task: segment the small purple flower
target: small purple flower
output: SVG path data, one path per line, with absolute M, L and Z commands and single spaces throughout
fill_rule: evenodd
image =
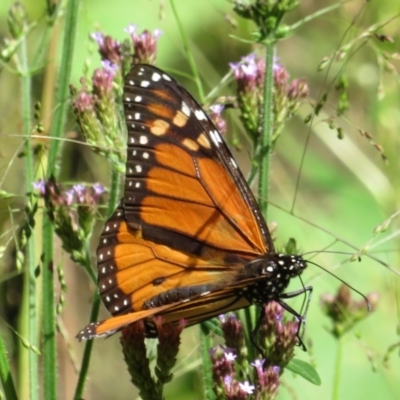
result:
M 257 359 L 252 363 L 250 364 L 255 367 L 258 370 L 262 370 L 265 362 L 265 359 Z
M 130 23 L 132 24 L 127 25 L 129 26 L 124 29 L 125 33 L 126 32 L 131 36 L 133 36 L 137 30 L 138 28 L 138 26 L 134 24 Z
M 210 110 L 216 114 L 221 114 L 221 113 L 224 109 L 224 105 L 217 103 L 218 104 L 214 104 L 210 106 Z
M 93 184 L 92 188 L 95 195 L 98 196 L 102 195 L 105 191 L 104 185 L 100 183 L 96 183 L 94 184 Z
M 245 383 L 239 383 L 239 386 L 241 390 L 247 394 L 252 394 L 254 392 L 255 388 L 255 386 L 251 385 L 250 384 L 248 381 L 243 382 Z
M 225 119 L 223 118 L 221 114 L 224 109 L 224 105 L 220 104 L 214 104 L 209 107 L 211 111 L 210 115 L 209 115 L 211 119 L 217 128 L 219 132 L 223 135 L 225 134 L 227 130 L 226 123 Z
M 223 380 L 226 390 L 228 391 L 230 390 L 232 386 L 233 380 L 231 375 L 227 375 L 225 376 L 224 376 Z
M 110 36 L 105 36 L 100 32 L 95 32 L 90 35 L 91 39 L 93 39 L 98 45 L 99 49 L 98 49 L 102 60 L 107 60 L 120 66 L 122 62 L 121 47 L 120 43 Z
M 88 93 L 85 88 L 78 93 L 73 101 L 73 105 L 74 109 L 80 113 L 83 113 L 87 111 L 93 111 L 94 105 L 94 100 L 91 94 Z
M 65 192 L 64 195 L 65 205 L 70 206 L 73 204 L 75 195 L 75 191 L 72 187 L 71 189 Z
M 96 94 L 100 97 L 104 96 L 108 93 L 112 91 L 114 78 L 118 70 L 118 66 L 114 64 L 107 60 L 102 61 L 102 69 L 96 69 L 93 75 L 92 81 L 93 83 L 93 89 Z
M 75 193 L 79 202 L 83 203 L 85 200 L 86 187 L 84 185 L 80 184 L 77 184 L 73 185 L 72 189 Z
M 94 40 L 100 47 L 104 45 L 104 36 L 102 32 L 95 32 L 90 34 L 90 38 Z
M 44 196 L 46 192 L 46 185 L 44 180 L 43 179 L 39 179 L 37 182 L 33 182 L 32 185 L 35 190 L 38 190 L 41 196 Z
M 230 352 L 228 352 L 224 353 L 224 354 L 227 361 L 233 362 L 237 357 L 234 353 Z
M 110 61 L 108 60 L 102 60 L 102 66 L 104 70 L 105 71 L 114 77 L 118 69 L 118 66 Z
M 241 61 L 237 63 L 229 63 L 229 65 L 233 71 L 234 75 L 239 87 L 245 87 L 249 86 L 252 87 L 256 84 L 260 83 L 260 79 L 262 81 L 264 73 L 265 66 L 263 60 L 259 58 L 253 53 L 247 56 L 242 57 Z

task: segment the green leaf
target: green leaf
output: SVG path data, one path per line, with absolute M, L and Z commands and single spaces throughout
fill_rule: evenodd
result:
M 321 380 L 315 368 L 310 364 L 302 360 L 296 359 L 292 359 L 286 367 L 286 368 L 294 373 L 299 375 L 302 376 L 302 377 L 315 385 L 320 386 L 321 384 Z

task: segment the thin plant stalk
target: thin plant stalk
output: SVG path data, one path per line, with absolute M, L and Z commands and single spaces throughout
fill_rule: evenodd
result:
M 31 235 L 28 239 L 26 249 L 25 270 L 23 277 L 24 283 L 22 297 L 22 305 L 19 324 L 19 331 L 22 337 L 28 339 L 30 345 L 39 347 L 38 343 L 37 320 L 37 301 L 35 269 L 35 235 Z M 31 111 L 32 107 L 31 100 L 31 77 L 29 71 L 26 41 L 24 36 L 19 48 L 19 52 L 21 79 L 20 81 L 21 87 L 22 128 L 25 139 L 25 152 L 26 192 L 30 192 L 33 179 L 33 155 L 32 143 L 30 135 L 32 126 Z M 19 340 L 19 369 L 18 373 L 19 391 L 22 397 L 28 397 L 33 400 L 38 399 L 38 355 L 29 348 L 28 350 Z
M 54 293 L 53 252 L 53 246 L 54 230 L 52 224 L 46 215 L 43 224 L 43 234 L 44 244 L 43 249 L 44 259 L 42 271 L 43 291 L 43 360 L 44 382 L 43 389 L 44 399 L 53 399 L 57 398 L 57 377 L 56 328 Z M 47 170 L 47 178 L 55 174 L 57 170 L 57 160 L 59 156 L 60 148 L 60 141 L 64 128 L 68 104 L 65 100 L 68 98 L 70 77 L 72 68 L 77 21 L 80 0 L 69 0 L 66 5 L 64 38 L 62 46 L 62 56 L 60 62 L 60 72 L 57 90 L 55 96 L 55 102 L 58 106 L 55 112 L 50 131 L 52 140 L 50 140 Z
M 259 197 L 258 204 L 265 219 L 267 220 L 268 197 L 269 187 L 270 162 L 271 148 L 271 141 L 273 126 L 273 91 L 274 79 L 273 70 L 274 42 L 270 41 L 266 44 L 265 67 L 264 90 L 264 107 L 262 120 L 261 135 L 258 147 L 260 148 L 258 153 L 259 157 L 259 174 L 258 191 Z

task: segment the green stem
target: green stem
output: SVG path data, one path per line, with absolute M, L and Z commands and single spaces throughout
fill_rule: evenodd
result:
M 196 63 L 190 49 L 189 41 L 182 23 L 181 22 L 176 8 L 174 2 L 174 0 L 170 0 L 171 7 L 182 39 L 185 54 L 186 54 L 192 73 L 193 73 L 199 96 L 200 102 L 203 103 L 205 102 L 205 97 L 199 74 Z
M 57 106 L 51 126 L 51 134 L 54 139 L 50 141 L 49 152 L 48 176 L 54 174 L 61 141 L 59 139 L 63 133 L 68 105 L 69 89 L 70 78 L 73 64 L 73 53 L 75 40 L 79 6 L 80 2 L 79 0 L 69 0 L 66 7 L 65 20 L 64 40 L 63 41 L 60 64 L 60 71 L 57 91 L 55 97 L 55 103 Z
M 254 320 L 255 322 L 255 313 L 258 312 L 259 308 L 260 307 L 254 306 L 250 307 L 248 307 L 240 312 L 242 317 L 244 313 L 244 317 L 240 318 L 240 320 L 245 321 L 246 330 L 245 328 L 244 330 L 244 334 L 245 340 L 248 350 L 249 359 L 254 360 L 256 359 L 256 352 L 254 346 L 251 341 L 251 336 L 255 325 Z
M 114 167 L 112 171 L 109 200 L 107 211 L 107 217 L 111 217 L 117 206 L 119 199 L 120 174 Z
M 203 398 L 206 400 L 215 400 L 215 396 L 213 388 L 212 366 L 210 357 L 209 350 L 212 346 L 212 344 L 209 331 L 205 324 L 200 324 L 200 343 L 202 363 L 201 362 L 202 367 L 203 389 Z
M 273 68 L 274 42 L 270 41 L 266 46 L 265 72 L 264 89 L 264 105 L 261 135 L 258 147 L 257 155 L 257 159 L 259 166 L 259 205 L 264 218 L 267 218 L 269 179 L 269 173 L 271 149 L 271 141 L 273 126 L 273 87 L 274 83 Z
M 340 337 L 337 342 L 338 343 L 338 347 L 336 355 L 333 385 L 332 400 L 339 400 L 340 396 L 340 392 L 341 372 L 342 361 L 343 351 L 343 345 L 342 340 Z
M 57 398 L 57 386 L 56 382 L 57 372 L 56 341 L 54 291 L 53 256 L 53 227 L 51 222 L 46 215 L 43 222 L 43 251 L 44 255 L 42 267 L 43 293 L 43 302 L 42 306 L 43 318 L 43 357 L 44 379 L 44 385 L 43 394 L 45 399 L 53 399 Z
M 86 342 L 79 375 L 78 381 L 73 400 L 80 400 L 83 398 L 83 394 L 85 386 L 86 379 L 89 368 L 92 350 L 95 341 L 91 340 L 86 341 Z M 98 290 L 96 290 L 93 297 L 91 314 L 90 319 L 91 322 L 95 322 L 97 320 L 100 307 L 100 295 Z
M 43 224 L 43 234 L 44 244 L 43 249 L 44 259 L 42 271 L 43 289 L 43 365 L 44 377 L 43 398 L 52 400 L 57 398 L 57 364 L 56 341 L 56 326 L 54 296 L 53 251 L 53 227 L 51 221 L 45 216 Z M 63 133 L 68 105 L 68 90 L 73 62 L 73 53 L 75 40 L 77 20 L 78 16 L 79 0 L 69 0 L 66 5 L 64 38 L 63 41 L 60 64 L 60 71 L 55 99 L 57 106 L 50 130 L 51 134 L 50 141 L 47 171 L 47 177 L 56 174 L 57 161 L 60 151 L 60 139 Z
M 3 389 L 7 400 L 17 400 L 18 398 L 15 388 L 11 372 L 9 363 L 7 357 L 7 351 L 4 345 L 3 339 L 0 334 L 0 381 L 2 385 L 2 389 Z
M 35 235 L 31 235 L 28 239 L 26 250 L 26 257 L 24 277 L 23 296 L 20 318 L 20 325 L 19 332 L 22 337 L 28 338 L 29 344 L 38 348 L 38 334 L 37 330 L 38 324 L 36 291 L 35 262 Z M 21 94 L 22 124 L 23 134 L 26 138 L 25 145 L 26 192 L 32 191 L 33 173 L 34 170 L 32 153 L 33 153 L 31 138 L 30 134 L 32 126 L 31 113 L 32 109 L 31 98 L 31 77 L 29 70 L 26 42 L 25 36 L 20 44 L 19 51 L 21 82 Z M 21 396 L 29 396 L 30 399 L 34 400 L 38 398 L 38 354 L 20 344 L 19 359 L 19 384 Z

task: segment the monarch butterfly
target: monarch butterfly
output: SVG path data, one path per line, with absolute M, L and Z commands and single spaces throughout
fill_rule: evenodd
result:
M 77 338 L 83 340 L 109 335 L 138 320 L 144 320 L 147 337 L 155 335 L 153 316 L 163 316 L 163 323 L 175 323 L 184 318 L 189 326 L 226 312 L 240 309 L 255 304 L 263 306 L 274 299 L 298 316 L 281 299 L 293 296 L 283 293 L 291 278 L 301 274 L 307 264 L 301 256 L 277 254 L 265 221 L 253 195 L 221 135 L 194 98 L 172 77 L 151 65 L 135 65 L 125 79 L 123 99 L 128 135 L 126 174 L 124 196 L 114 213 L 104 226 L 97 249 L 98 283 L 102 299 L 113 317 L 100 322 L 92 323 L 78 333 Z

